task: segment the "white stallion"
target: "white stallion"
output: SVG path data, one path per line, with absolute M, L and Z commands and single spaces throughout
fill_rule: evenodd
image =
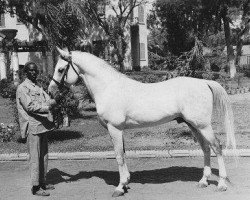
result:
M 174 78 L 163 82 L 149 84 L 138 82 L 129 78 L 115 70 L 107 63 L 101 59 L 88 53 L 75 51 L 69 52 L 62 50 L 58 48 L 60 55 L 52 80 L 49 86 L 49 91 L 53 94 L 61 84 L 73 85 L 81 75 L 96 105 L 97 113 L 101 123 L 107 128 L 112 139 L 117 162 L 119 169 L 120 181 L 113 194 L 114 197 L 123 195 L 128 185 L 130 178 L 130 174 L 124 158 L 125 148 L 124 150 L 123 133 L 124 129 L 139 127 L 146 127 L 166 123 L 173 120 L 185 122 L 191 129 L 193 134 L 199 142 L 204 153 L 204 167 L 203 176 L 199 182 L 199 187 L 204 187 L 208 186 L 208 179 L 211 174 L 210 159 L 210 146 L 218 158 L 219 174 L 218 189 L 224 192 L 227 188 L 226 182 L 227 176 L 220 143 L 213 132 L 211 124 L 212 110 L 216 109 L 220 112 L 224 119 L 227 138 L 227 145 L 231 145 L 236 153 L 236 146 L 233 123 L 233 115 L 232 110 L 227 93 L 218 82 L 185 77 Z

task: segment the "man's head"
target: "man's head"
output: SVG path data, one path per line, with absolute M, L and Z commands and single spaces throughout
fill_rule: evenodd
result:
M 38 66 L 37 67 L 36 63 L 32 62 L 27 62 L 24 67 L 24 73 L 26 74 L 27 78 L 33 82 L 36 82 L 37 77 L 39 73 Z

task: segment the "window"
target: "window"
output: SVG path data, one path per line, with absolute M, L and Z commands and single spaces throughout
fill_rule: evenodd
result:
M 138 8 L 138 19 L 139 23 L 144 23 L 144 8 L 141 4 Z
M 0 27 L 4 27 L 5 25 L 5 21 L 4 14 L 1 14 L 0 19 Z
M 145 60 L 146 59 L 145 54 L 145 43 L 140 43 L 140 60 Z
M 247 56 L 247 63 L 245 64 L 250 64 L 250 56 Z

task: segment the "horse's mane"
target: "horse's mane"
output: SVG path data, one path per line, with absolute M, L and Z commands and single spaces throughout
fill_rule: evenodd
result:
M 79 53 L 89 55 L 87 56 L 91 58 L 92 57 L 95 62 L 98 62 L 98 66 L 100 66 L 100 68 L 104 68 L 115 76 L 120 77 L 124 77 L 129 78 L 126 75 L 120 72 L 115 68 L 113 67 L 106 61 L 90 53 L 86 52 L 76 51 Z

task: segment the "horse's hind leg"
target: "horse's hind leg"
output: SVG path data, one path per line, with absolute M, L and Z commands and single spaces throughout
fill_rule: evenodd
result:
M 207 187 L 208 185 L 208 179 L 211 175 L 211 171 L 210 160 L 211 152 L 209 144 L 196 128 L 194 128 L 191 124 L 187 123 L 190 128 L 192 131 L 195 137 L 198 141 L 203 151 L 204 155 L 204 165 L 203 176 L 201 180 L 199 182 L 198 186 L 202 188 Z
M 108 129 L 114 145 L 115 154 L 119 169 L 120 180 L 119 184 L 116 188 L 115 191 L 112 196 L 115 197 L 117 197 L 123 195 L 125 191 L 124 192 L 124 188 L 126 190 L 128 186 L 127 186 L 130 179 L 130 174 L 128 170 L 127 166 L 125 162 L 124 155 L 125 150 L 124 150 L 123 131 L 118 129 L 110 124 L 107 124 Z
M 219 177 L 218 190 L 221 191 L 225 191 L 227 190 L 226 179 L 227 179 L 227 175 L 225 166 L 224 161 L 222 154 L 222 147 L 221 147 L 219 139 L 216 138 L 213 132 L 211 125 L 208 126 L 199 130 L 202 135 L 209 144 L 212 149 L 216 155 L 218 160 L 219 173 Z

